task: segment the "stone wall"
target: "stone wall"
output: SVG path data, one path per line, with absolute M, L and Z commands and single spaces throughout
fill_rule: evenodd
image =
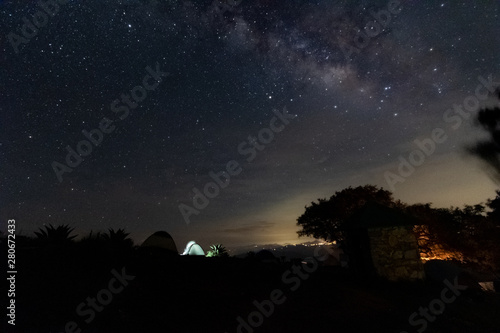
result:
M 403 280 L 416 280 L 424 278 L 424 272 L 423 265 L 421 261 L 416 238 L 412 231 L 411 227 L 401 226 L 397 227 L 375 228 L 368 229 L 368 233 L 370 241 L 370 250 L 374 266 L 378 274 L 392 281 Z

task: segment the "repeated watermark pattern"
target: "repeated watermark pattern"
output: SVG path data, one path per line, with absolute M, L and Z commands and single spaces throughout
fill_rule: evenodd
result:
M 68 4 L 69 0 L 41 0 L 37 2 L 39 8 L 35 13 L 31 15 L 31 19 L 25 16 L 22 19 L 22 23 L 15 32 L 11 31 L 7 36 L 7 38 L 17 55 L 20 51 L 20 46 L 28 44 L 31 40 L 33 38 L 38 35 L 39 31 L 49 23 L 49 19 L 58 14 L 61 8 L 60 5 Z
M 255 329 L 263 325 L 265 318 L 269 318 L 274 313 L 276 306 L 284 303 L 288 299 L 285 295 L 286 291 L 279 289 L 275 289 L 270 292 L 269 299 L 259 301 L 255 300 L 251 303 L 255 306 L 256 310 L 249 313 L 245 319 L 241 316 L 236 317 L 238 324 L 236 331 L 238 333 L 253 333 Z M 303 260 L 301 265 L 294 264 L 292 267 L 284 272 L 281 279 L 283 284 L 287 286 L 291 292 L 297 291 L 300 287 L 303 281 L 307 280 L 319 267 L 319 263 L 327 260 L 329 256 L 334 254 L 331 247 L 317 246 L 314 250 L 314 257 L 308 257 Z M 327 254 L 321 254 L 320 252 L 322 249 L 327 251 Z
M 429 158 L 436 150 L 437 145 L 444 143 L 449 138 L 444 128 L 436 127 L 431 132 L 429 137 L 419 140 L 417 139 L 412 142 L 419 148 L 410 152 L 407 158 L 402 155 L 398 157 L 399 163 L 396 172 L 390 171 L 385 171 L 384 177 L 391 191 L 395 192 L 396 188 L 395 185 L 403 182 L 415 172 L 417 168 L 423 165 L 427 158 Z M 442 118 L 444 122 L 450 125 L 453 130 L 460 128 L 464 121 L 470 118 L 472 113 L 476 112 L 479 108 L 481 101 L 486 101 L 490 95 L 494 93 L 497 87 L 500 86 L 500 82 L 495 82 L 490 74 L 487 79 L 482 76 L 478 77 L 479 82 L 473 94 L 467 95 L 461 104 L 453 104 L 452 108 L 448 109 L 443 113 Z
M 387 29 L 388 29 L 394 17 L 402 12 L 401 2 L 403 1 L 395 0 L 390 0 L 387 4 L 387 8 L 376 11 L 370 10 L 370 14 L 373 20 L 368 21 L 364 27 L 362 28 L 357 27 L 352 29 L 354 32 L 347 36 L 343 36 L 345 30 L 350 31 L 347 29 L 341 29 L 337 35 L 337 39 L 339 47 L 348 61 L 352 60 L 354 54 L 358 54 L 370 44 L 371 40 L 378 36 Z M 343 16 L 340 21 L 343 24 L 347 26 L 355 26 L 355 22 L 350 22 L 350 20 L 347 16 Z
M 409 324 L 414 327 L 418 327 L 417 332 L 420 333 L 424 332 L 427 328 L 429 322 L 434 322 L 438 316 L 444 313 L 447 304 L 451 304 L 461 295 L 461 291 L 466 290 L 467 286 L 458 284 L 458 277 L 454 277 L 453 284 L 448 280 L 446 279 L 442 282 L 447 286 L 441 291 L 439 299 L 438 297 L 430 301 L 428 307 L 419 307 L 418 312 L 413 312 L 408 319 Z M 401 333 L 409 333 L 406 331 L 401 331 Z
M 104 310 L 105 306 L 109 305 L 113 300 L 114 295 L 121 293 L 129 284 L 129 282 L 134 280 L 135 276 L 127 274 L 125 267 L 123 267 L 120 273 L 114 269 L 110 271 L 113 276 L 109 281 L 106 288 L 104 288 L 97 292 L 96 297 L 87 297 L 84 302 L 79 303 L 75 310 L 76 314 L 82 319 L 85 324 L 90 324 L 96 317 L 96 315 Z M 83 325 L 75 321 L 69 321 L 65 324 L 64 333 L 81 333 L 83 329 L 79 328 Z
M 88 140 L 81 140 L 76 145 L 76 149 L 70 146 L 66 146 L 67 154 L 65 158 L 65 164 L 57 161 L 51 163 L 52 168 L 59 182 L 63 181 L 63 174 L 71 172 L 82 163 L 83 159 L 91 154 L 94 146 L 97 147 L 103 142 L 104 134 L 110 134 L 117 128 L 113 123 L 117 120 L 112 120 L 104 116 L 99 123 L 98 127 L 88 131 L 82 129 L 82 134 Z M 121 94 L 121 98 L 113 101 L 110 105 L 111 111 L 117 115 L 119 120 L 125 120 L 129 115 L 131 110 L 137 108 L 142 101 L 148 96 L 148 91 L 154 91 L 162 81 L 162 77 L 171 75 L 166 72 L 162 72 L 157 62 L 155 70 L 148 65 L 145 69 L 147 73 L 143 78 L 142 85 L 138 85 L 131 89 L 130 94 Z
M 209 176 L 213 181 L 207 182 L 203 187 L 203 191 L 195 187 L 192 189 L 193 193 L 192 206 L 182 203 L 178 207 L 181 214 L 186 224 L 191 223 L 190 219 L 192 215 L 199 215 L 201 211 L 209 205 L 210 199 L 214 199 L 220 194 L 221 190 L 227 187 L 230 183 L 231 178 L 240 174 L 243 170 L 240 163 L 235 160 L 229 160 L 226 164 L 225 172 L 224 170 L 218 172 L 210 171 Z M 285 106 L 282 113 L 275 109 L 272 112 L 276 115 L 269 121 L 269 127 L 262 128 L 256 136 L 249 135 L 247 140 L 240 143 L 237 148 L 239 154 L 247 158 L 244 160 L 249 163 L 253 161 L 259 152 L 264 150 L 266 146 L 270 144 L 274 139 L 276 134 L 284 130 L 285 126 L 289 124 L 291 119 L 293 119 L 297 116 L 289 114 Z

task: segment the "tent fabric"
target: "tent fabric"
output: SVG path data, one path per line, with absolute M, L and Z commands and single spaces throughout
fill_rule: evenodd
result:
M 188 242 L 184 251 L 183 255 L 200 256 L 205 256 L 205 253 L 201 246 L 196 243 L 197 242 L 191 241 L 189 242 Z
M 169 233 L 165 231 L 157 231 L 146 239 L 142 244 L 141 247 L 146 248 L 151 248 L 162 249 L 177 253 L 178 255 L 178 251 L 175 243 L 173 239 Z

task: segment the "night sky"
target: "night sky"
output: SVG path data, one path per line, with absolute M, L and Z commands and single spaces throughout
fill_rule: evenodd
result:
M 205 247 L 216 242 L 232 248 L 253 243 L 298 243 L 296 220 L 310 202 L 350 186 L 373 184 L 393 191 L 395 198 L 408 203 L 431 202 L 436 208 L 480 203 L 494 197 L 497 186 L 483 165 L 465 152 L 467 147 L 486 135 L 473 121 L 479 108 L 496 102 L 482 85 L 480 105 L 474 105 L 476 88 L 489 80 L 500 83 L 499 1 L 407 1 L 399 5 L 386 1 L 291 1 L 264 0 L 230 1 L 223 7 L 212 1 L 77 0 L 45 7 L 53 15 L 35 14 L 43 9 L 34 1 L 0 1 L 0 96 L 1 126 L 0 154 L 1 224 L 6 227 L 6 219 L 16 219 L 18 233 L 28 235 L 44 224 L 70 224 L 80 235 L 109 228 L 125 228 L 138 243 L 157 230 L 169 231 L 180 249 L 191 239 Z M 231 177 L 217 189 L 208 185 L 212 198 L 193 206 L 194 188 L 201 190 L 214 179 L 209 174 L 224 172 Z M 96 130 L 92 139 L 99 144 L 79 145 L 86 157 L 69 171 L 66 155 L 83 140 L 91 141 L 81 132 Z M 420 164 L 402 177 L 397 166 L 411 158 Z M 427 143 L 427 153 L 411 153 L 419 148 L 415 141 Z M 379 10 L 382 23 L 368 23 Z M 388 175 L 401 177 L 397 183 L 389 184 Z M 429 145 L 434 130 L 440 142 Z M 189 210 L 189 225 L 179 207 Z M 28 27 L 35 20 L 40 27 L 35 32 Z M 59 166 L 59 180 L 54 165 Z

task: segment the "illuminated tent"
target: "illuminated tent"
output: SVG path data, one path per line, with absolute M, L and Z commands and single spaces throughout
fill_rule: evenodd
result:
M 141 246 L 142 249 L 153 250 L 153 251 L 158 250 L 166 252 L 173 254 L 178 254 L 177 248 L 175 243 L 173 239 L 169 233 L 165 231 L 157 231 L 146 239 Z
M 205 256 L 205 253 L 201 246 L 199 245 L 195 242 L 193 241 L 189 241 L 191 242 L 188 242 L 185 249 L 183 253 L 183 255 L 198 256 Z

